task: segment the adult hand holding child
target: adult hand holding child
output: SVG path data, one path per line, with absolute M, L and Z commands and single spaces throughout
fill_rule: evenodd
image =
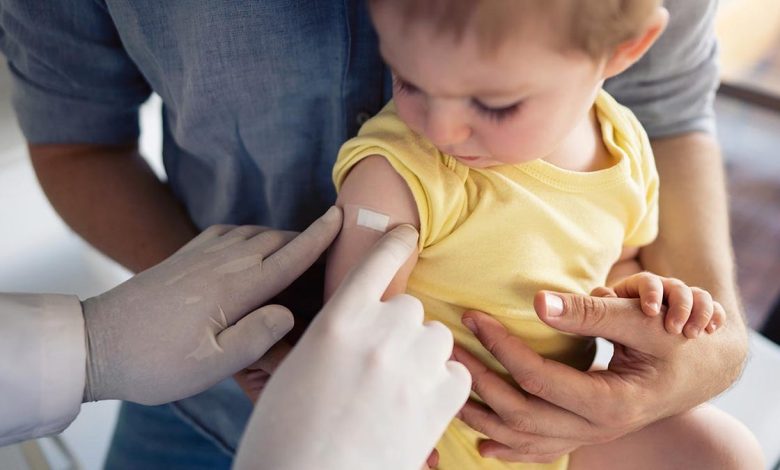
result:
M 593 457 L 586 446 L 608 443 L 621 438 L 631 440 L 640 434 L 628 435 L 665 419 L 684 419 L 690 413 L 684 413 L 723 391 L 719 374 L 737 375 L 739 371 L 721 370 L 713 363 L 715 338 L 720 331 L 690 341 L 682 335 L 670 335 L 664 330 L 664 316 L 648 316 L 642 312 L 639 299 L 607 298 L 570 294 L 538 293 L 534 305 L 540 319 L 555 329 L 578 335 L 603 337 L 615 343 L 615 351 L 607 370 L 580 371 L 563 364 L 543 358 L 517 338 L 511 336 L 498 321 L 481 312 L 466 312 L 462 321 L 507 370 L 522 390 L 510 386 L 463 349 L 455 346 L 454 356 L 472 372 L 474 390 L 488 407 L 471 401 L 465 405 L 459 418 L 489 438 L 480 444 L 481 455 L 509 461 L 550 461 L 580 448 L 579 452 L 572 453 L 572 466 Z M 722 448 L 723 452 L 757 445 L 745 429 L 734 433 L 737 438 Z M 716 426 L 723 423 L 720 414 L 715 414 L 709 424 Z M 760 462 L 744 462 L 745 468 L 760 468 Z M 668 441 L 684 438 L 673 434 L 668 436 Z M 646 440 L 644 446 L 634 446 L 634 451 L 648 447 Z M 686 454 L 681 450 L 680 458 L 683 462 Z M 641 453 L 634 456 L 641 461 Z

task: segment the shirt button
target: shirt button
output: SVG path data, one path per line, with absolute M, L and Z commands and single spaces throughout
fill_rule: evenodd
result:
M 367 122 L 371 117 L 371 116 L 372 115 L 365 111 L 362 111 L 357 113 L 356 117 L 356 121 L 359 126 L 361 126 Z

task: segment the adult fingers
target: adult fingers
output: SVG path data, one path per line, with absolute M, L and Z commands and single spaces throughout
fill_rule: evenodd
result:
M 547 446 L 556 449 L 549 453 L 534 453 L 536 447 L 532 445 L 519 449 L 491 440 L 479 442 L 478 449 L 481 455 L 488 458 L 493 458 L 509 462 L 551 463 L 581 446 L 580 444 L 569 441 L 561 441 L 555 440 L 555 446 Z
M 230 374 L 248 366 L 262 357 L 286 334 L 292 329 L 294 322 L 293 317 L 289 310 L 282 306 L 276 305 L 268 305 L 252 312 L 241 319 L 235 324 L 227 328 L 217 335 L 216 340 L 223 353 L 217 359 L 223 363 L 225 374 Z
M 340 230 L 342 218 L 340 209 L 333 205 L 326 213 L 316 220 L 305 230 L 287 242 L 277 245 L 262 238 L 264 234 L 260 234 L 248 241 L 247 246 L 249 250 L 262 252 L 262 247 L 271 250 L 266 254 L 265 269 L 273 269 L 277 274 L 277 278 L 285 287 L 311 266 L 332 243 Z
M 672 345 L 684 340 L 678 336 L 670 335 L 663 329 L 663 320 L 659 317 L 649 317 L 641 311 L 638 299 L 604 298 L 576 294 L 554 293 L 540 291 L 534 298 L 534 307 L 539 318 L 548 325 L 560 331 L 585 336 L 601 337 L 654 357 L 660 357 L 667 353 Z
M 491 440 L 512 449 L 511 456 L 505 454 L 503 460 L 518 461 L 523 460 L 519 456 L 550 454 L 554 453 L 559 455 L 567 450 L 585 444 L 581 439 L 587 437 L 587 433 L 578 435 L 573 439 L 554 437 L 522 431 L 517 429 L 490 409 L 473 401 L 469 401 L 463 407 L 458 415 L 462 421 Z M 482 456 L 489 457 L 497 457 L 484 453 L 480 448 Z
M 351 314 L 367 299 L 373 301 L 379 300 L 398 271 L 402 267 L 416 247 L 418 235 L 417 231 L 409 225 L 401 225 L 386 234 L 381 238 L 364 259 L 349 272 L 329 303 L 336 306 L 326 312 L 332 315 Z
M 512 415 L 516 410 L 524 409 L 526 401 L 525 395 L 500 377 L 467 351 L 459 346 L 455 346 L 452 356 L 468 370 L 472 377 L 471 389 L 483 400 L 490 405 L 495 412 L 504 416 Z
M 228 232 L 236 227 L 235 225 L 212 225 L 203 231 L 179 249 L 176 253 L 182 253 L 206 244 Z
M 568 383 L 567 374 L 559 378 L 553 369 L 529 367 L 519 370 L 527 362 L 534 362 L 533 355 L 539 356 L 534 352 L 517 354 L 517 360 L 521 365 L 510 364 L 514 371 L 508 370 L 522 388 L 520 381 L 539 383 L 543 380 L 552 380 L 551 385 L 538 390 L 536 396 L 528 396 L 505 381 L 494 372 L 486 368 L 480 361 L 457 345 L 454 350 L 454 357 L 466 366 L 472 374 L 472 388 L 488 406 L 498 414 L 504 424 L 517 432 L 560 438 L 575 439 L 591 430 L 588 421 L 581 416 L 589 412 L 593 405 L 587 390 L 579 390 L 576 385 L 583 377 L 589 380 L 589 375 L 569 369 L 580 376 Z M 471 426 L 489 426 L 491 421 L 467 421 L 469 417 L 462 417 Z M 479 430 L 494 439 L 501 440 L 498 435 L 489 434 L 485 429 Z M 561 388 L 548 392 L 543 391 L 550 388 Z M 553 361 L 549 361 L 551 367 L 555 367 Z
M 446 408 L 449 410 L 450 418 L 461 408 L 468 398 L 472 381 L 471 375 L 467 368 L 462 364 L 456 361 L 446 361 L 445 366 L 447 374 L 443 383 L 443 388 L 449 392 L 444 395 L 451 401 L 445 401 Z
M 229 256 L 234 257 L 243 255 L 253 255 L 259 261 L 266 257 L 280 248 L 285 245 L 297 235 L 297 232 L 275 230 L 267 227 L 254 225 L 243 225 L 235 228 L 223 234 L 219 237 L 211 241 L 203 251 L 205 253 L 216 253 L 227 249 L 236 246 L 233 250 L 229 252 Z M 246 241 L 252 239 L 252 243 L 245 243 Z
M 267 230 L 260 233 L 236 246 L 230 253 L 229 259 L 214 269 L 223 276 L 220 282 L 225 286 L 220 290 L 226 297 L 222 303 L 231 324 L 234 316 L 265 302 L 288 286 L 316 261 L 332 242 L 338 232 L 341 219 L 339 208 L 333 207 L 301 233 Z
M 414 337 L 409 347 L 412 356 L 412 360 L 416 362 L 419 369 L 424 376 L 430 376 L 441 371 L 443 366 L 451 356 L 454 341 L 453 340 L 452 332 L 440 322 L 430 322 L 423 324 L 421 330 L 422 316 L 417 324 L 414 331 L 419 332 Z M 399 312 L 389 312 L 391 315 Z
M 556 361 L 546 359 L 534 351 L 518 338 L 513 336 L 495 319 L 481 312 L 472 311 L 464 314 L 463 321 L 474 333 L 483 346 L 496 358 L 509 373 L 517 384 L 528 393 L 579 415 L 585 414 L 591 408 L 591 404 L 602 397 L 604 392 L 604 383 L 593 376 Z M 470 368 L 473 378 L 473 388 L 481 387 L 480 396 L 492 408 L 502 416 L 510 414 L 512 410 L 520 407 L 523 399 L 522 394 L 510 386 L 502 387 L 494 380 L 487 381 L 490 374 L 476 372 Z M 463 357 L 462 350 L 457 350 L 457 357 Z M 538 432 L 534 428 L 529 432 Z

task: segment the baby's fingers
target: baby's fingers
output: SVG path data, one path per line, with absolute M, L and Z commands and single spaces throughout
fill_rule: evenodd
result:
M 634 298 L 639 297 L 642 310 L 647 316 L 654 316 L 659 315 L 664 296 L 664 285 L 661 277 L 648 272 L 641 272 L 628 277 L 614 286 L 614 291 L 618 297 L 625 298 Z
M 691 314 L 694 302 L 693 295 L 691 288 L 679 280 L 671 278 L 666 278 L 664 282 L 665 295 L 668 303 L 668 309 L 665 320 L 665 327 L 668 332 L 672 334 L 679 334 L 683 332 L 683 328 L 686 324 Z
M 598 297 L 613 297 L 611 298 L 617 297 L 616 291 L 608 287 L 601 286 L 593 289 L 590 293 L 591 296 Z
M 707 327 L 713 315 L 713 308 L 714 310 L 713 300 L 709 292 L 699 288 L 693 287 L 691 290 L 693 297 L 693 306 L 690 317 L 684 328 L 684 333 L 686 337 L 692 339 L 698 337 L 702 330 Z
M 710 334 L 714 332 L 718 328 L 724 324 L 726 320 L 726 316 L 725 311 L 721 304 L 717 301 L 713 301 L 713 314 L 711 319 L 709 323 L 705 329 Z
M 640 299 L 642 311 L 647 315 L 652 317 L 659 314 L 663 300 L 664 292 L 664 287 L 661 277 L 647 273 L 641 273 L 637 278 L 637 287 Z

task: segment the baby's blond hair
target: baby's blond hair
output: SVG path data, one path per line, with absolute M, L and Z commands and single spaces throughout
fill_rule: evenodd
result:
M 612 52 L 621 43 L 639 35 L 656 9 L 662 4 L 662 0 L 368 0 L 372 8 L 380 4 L 399 9 L 406 25 L 422 21 L 433 25 L 438 33 L 451 35 L 457 40 L 463 37 L 466 31 L 476 33 L 480 47 L 488 51 L 494 50 L 507 39 L 523 30 L 523 21 L 532 18 L 535 25 L 554 29 L 562 38 L 561 46 L 579 49 L 596 58 Z

